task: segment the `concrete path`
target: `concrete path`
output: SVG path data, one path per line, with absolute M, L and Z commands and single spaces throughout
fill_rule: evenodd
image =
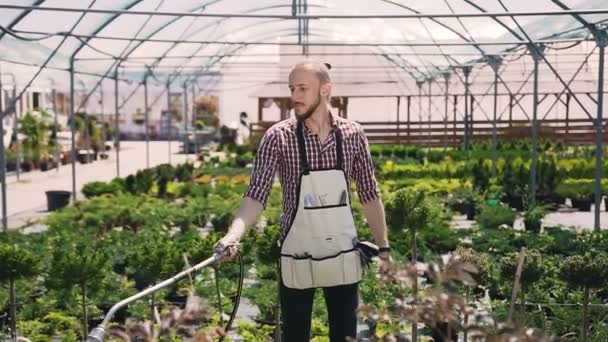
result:
M 71 164 L 61 165 L 59 171 L 54 169 L 46 172 L 36 171 L 21 174 L 18 182 L 15 173 L 7 176 L 7 207 L 9 228 L 17 228 L 46 215 L 47 206 L 45 192 L 49 190 L 72 190 L 72 177 Z M 80 191 L 83 185 L 92 181 L 109 181 L 117 176 L 116 163 L 116 153 L 113 149 L 108 160 L 100 160 L 87 164 L 76 164 L 76 188 Z M 120 159 L 120 176 L 124 177 L 146 168 L 146 151 L 145 142 L 126 141 L 121 143 Z M 150 142 L 150 167 L 169 162 L 169 145 L 167 141 L 161 142 Z M 180 142 L 171 142 L 171 164 L 183 163 L 186 159 L 186 155 L 179 154 Z M 189 155 L 190 160 L 194 160 L 194 155 Z M 77 197 L 82 199 L 82 195 L 78 193 Z

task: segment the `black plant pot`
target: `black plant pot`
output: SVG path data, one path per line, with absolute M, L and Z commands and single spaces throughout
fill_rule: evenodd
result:
M 33 167 L 32 163 L 28 162 L 24 162 L 22 163 L 21 164 L 21 170 L 25 172 L 29 172 L 31 171 Z
M 77 161 L 82 164 L 86 164 L 88 162 L 87 159 L 87 155 L 85 154 L 79 154 L 81 153 L 77 154 Z
M 578 200 L 572 199 L 572 206 L 580 211 L 591 211 L 591 200 L 586 199 L 582 200 Z
M 14 162 L 8 162 L 6 165 L 7 172 L 11 172 L 16 170 L 16 163 Z
M 509 206 L 517 210 L 518 211 L 523 211 L 524 209 L 523 201 L 521 197 L 522 196 L 509 196 L 506 198 L 506 202 L 510 205 Z
M 70 200 L 71 192 L 67 191 L 46 191 L 47 203 L 47 207 L 48 211 L 54 211 L 65 207 L 69 204 Z
M 539 233 L 541 229 L 541 223 L 540 221 L 536 222 L 526 221 L 524 219 L 524 222 L 525 230 L 531 232 L 535 233 Z
M 466 204 L 466 214 L 467 220 L 474 220 L 476 215 L 476 206 L 473 204 Z
M 52 161 L 41 161 L 40 164 L 40 170 L 44 172 L 49 170 L 53 168 Z

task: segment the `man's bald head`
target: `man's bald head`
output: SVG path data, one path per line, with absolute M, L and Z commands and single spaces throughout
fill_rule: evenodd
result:
M 296 64 L 292 69 L 291 73 L 297 70 L 305 70 L 313 72 L 316 75 L 320 82 L 320 84 L 326 84 L 332 82 L 331 77 L 329 72 L 330 66 L 328 63 L 322 63 L 318 61 L 312 60 L 306 60 Z

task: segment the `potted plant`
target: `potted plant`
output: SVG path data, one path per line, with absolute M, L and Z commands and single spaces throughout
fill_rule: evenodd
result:
M 468 220 L 473 220 L 477 212 L 479 207 L 482 202 L 482 196 L 477 192 L 469 187 L 462 186 L 456 189 L 456 190 L 449 194 L 446 203 L 449 208 L 461 214 L 466 214 Z
M 590 211 L 594 196 L 594 181 L 590 179 L 566 179 L 558 185 L 556 192 L 565 198 L 569 198 L 572 202 L 572 207 L 579 209 L 581 211 Z
M 480 213 L 476 219 L 477 223 L 481 228 L 486 229 L 497 229 L 503 226 L 513 227 L 513 225 L 517 215 L 509 206 L 501 203 L 497 203 L 497 205 L 493 206 L 488 205 L 484 206 Z
M 533 205 L 529 205 L 524 213 L 524 222 L 525 230 L 536 233 L 540 233 L 541 228 L 542 224 L 542 220 L 548 212 L 548 205 L 534 204 Z
M 608 256 L 604 253 L 597 253 L 593 252 L 582 255 L 576 255 L 567 257 L 561 267 L 560 272 L 563 279 L 572 287 L 582 287 L 584 291 L 582 320 L 583 320 L 581 338 L 583 342 L 587 341 L 588 325 L 588 306 L 590 298 L 590 290 L 605 288 L 608 284 Z

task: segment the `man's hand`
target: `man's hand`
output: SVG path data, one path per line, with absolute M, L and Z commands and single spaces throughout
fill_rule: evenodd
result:
M 239 239 L 229 234 L 228 234 L 217 242 L 215 246 L 215 253 L 220 256 L 220 261 L 223 262 L 228 261 L 232 261 L 235 257 L 239 250 L 240 244 Z
M 378 257 L 383 261 L 392 261 L 390 253 L 391 252 L 385 251 L 378 253 Z
M 383 251 L 378 254 L 379 262 L 379 269 L 381 273 L 384 273 L 388 271 L 391 267 L 393 263 L 393 261 L 389 251 Z

